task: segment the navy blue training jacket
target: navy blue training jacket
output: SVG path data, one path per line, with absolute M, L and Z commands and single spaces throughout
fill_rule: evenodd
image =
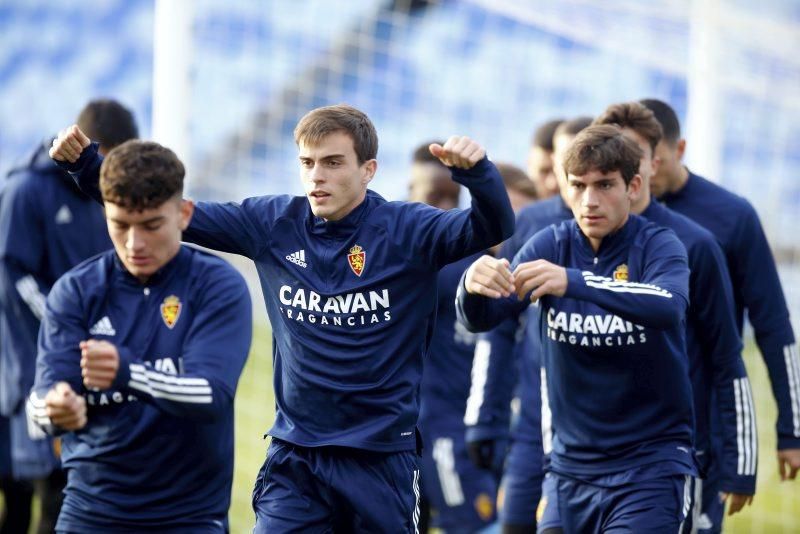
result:
M 388 202 L 375 192 L 368 191 L 365 200 L 342 220 L 330 222 L 314 216 L 306 198 L 284 195 L 247 198 L 241 203 L 198 203 L 184 239 L 214 249 L 250 257 L 256 264 L 273 332 L 273 359 L 276 420 L 268 434 L 300 446 L 337 445 L 386 452 L 417 449 L 417 425 L 423 356 L 427 353 L 433 330 L 437 294 L 436 285 L 439 268 L 490 247 L 513 234 L 514 214 L 498 171 L 486 157 L 470 170 L 452 168 L 453 179 L 469 188 L 473 198 L 471 209 L 443 211 L 420 203 Z M 98 173 L 101 160 L 92 144 L 75 164 L 66 165 L 83 189 L 97 196 Z
M 69 176 L 55 165 L 48 155 L 49 141 L 39 145 L 25 164 L 10 171 L 0 203 L 0 320 L 4 321 L 6 334 L 0 341 L 0 413 L 9 415 L 23 408 L 25 398 L 34 380 L 37 338 L 46 296 L 58 278 L 80 262 L 112 247 L 102 209 L 92 199 L 80 192 Z
M 511 267 L 540 258 L 567 267 L 568 286 L 564 297 L 545 296 L 540 301 L 539 322 L 548 392 L 556 431 L 551 458 L 551 470 L 575 477 L 595 477 L 658 464 L 661 474 L 696 474 L 693 452 L 693 412 L 685 343 L 685 316 L 688 303 L 689 279 L 686 251 L 673 232 L 632 215 L 620 230 L 604 239 L 596 254 L 573 219 L 539 232 L 518 252 Z M 487 330 L 509 316 L 516 316 L 530 304 L 527 300 L 520 302 L 515 296 L 495 300 L 467 294 L 461 283 L 457 308 L 460 317 L 471 330 Z
M 677 192 L 665 194 L 660 200 L 670 208 L 684 215 L 709 230 L 719 241 L 726 257 L 731 278 L 738 328 L 742 330 L 745 311 L 754 331 L 756 340 L 769 372 L 773 394 L 778 406 L 778 418 L 776 424 L 778 449 L 800 448 L 800 363 L 789 313 L 773 256 L 756 211 L 747 200 L 704 178 L 690 172 L 687 183 Z
M 112 249 L 80 265 L 59 280 L 48 297 L 39 344 L 36 381 L 28 401 L 28 411 L 33 420 L 50 433 L 58 432 L 45 413 L 44 396 L 58 381 L 67 381 L 76 393 L 86 395 L 89 421 L 83 429 L 62 434 L 62 462 L 69 476 L 57 529 L 73 532 L 143 531 L 147 528 L 168 529 L 188 528 L 193 532 L 223 532 L 230 503 L 234 447 L 234 394 L 251 344 L 252 312 L 249 292 L 241 275 L 222 259 L 182 245 L 178 255 L 143 284 L 127 272 Z M 82 385 L 79 342 L 88 339 L 106 340 L 118 347 L 121 366 L 111 389 L 99 391 L 88 390 Z

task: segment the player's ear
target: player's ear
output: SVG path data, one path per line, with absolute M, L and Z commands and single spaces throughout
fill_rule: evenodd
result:
M 627 196 L 632 203 L 636 198 L 637 199 L 642 187 L 642 180 L 641 175 L 637 173 L 633 177 L 629 183 L 627 189 Z
M 194 209 L 194 204 L 192 200 L 188 199 L 180 199 L 180 228 L 182 232 L 187 229 L 191 221 L 193 215 Z
M 680 139 L 679 141 L 678 139 L 676 151 L 678 161 L 682 160 L 683 157 L 685 152 L 686 146 L 686 140 L 684 139 Z
M 377 159 L 372 159 L 365 162 L 361 165 L 362 171 L 362 185 L 366 185 L 373 179 L 375 174 L 377 170 Z

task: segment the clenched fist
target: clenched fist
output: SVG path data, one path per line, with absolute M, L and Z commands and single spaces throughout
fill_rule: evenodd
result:
M 83 150 L 90 145 L 91 141 L 80 129 L 77 125 L 73 125 L 59 132 L 58 136 L 53 142 L 49 152 L 51 158 L 58 161 L 67 161 L 71 163 L 77 161 Z
M 119 367 L 119 355 L 115 346 L 110 342 L 90 339 L 91 340 L 80 342 L 81 356 L 80 366 L 81 366 L 84 385 L 88 388 L 106 389 L 110 388 L 116 377 Z
M 438 158 L 443 164 L 449 167 L 456 167 L 462 169 L 469 169 L 485 157 L 486 151 L 481 145 L 465 136 L 451 136 L 443 146 L 436 143 L 431 144 L 429 147 L 431 154 Z
M 465 281 L 465 287 L 468 293 L 480 295 L 491 298 L 508 297 L 515 291 L 514 277 L 510 270 L 509 262 L 505 259 L 497 259 L 488 255 L 483 255 L 474 262 L 467 270 Z
M 67 382 L 59 382 L 46 394 L 45 399 L 46 412 L 53 424 L 66 430 L 77 430 L 84 427 L 87 422 L 87 411 L 85 399 L 81 396 L 75 393 Z

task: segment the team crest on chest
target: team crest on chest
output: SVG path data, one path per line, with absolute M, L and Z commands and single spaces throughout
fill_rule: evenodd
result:
M 349 251 L 347 258 L 350 267 L 355 274 L 360 277 L 365 267 L 365 260 L 366 254 L 360 245 L 354 245 Z
M 162 319 L 167 327 L 171 329 L 175 326 L 180 316 L 182 305 L 180 300 L 176 295 L 171 295 L 166 297 L 160 307 Z
M 628 282 L 628 268 L 626 264 L 621 264 L 614 270 L 613 277 L 614 281 Z

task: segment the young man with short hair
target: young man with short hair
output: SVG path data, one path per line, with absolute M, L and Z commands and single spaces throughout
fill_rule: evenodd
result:
M 0 341 L 0 413 L 10 417 L 12 473 L 15 479 L 33 482 L 40 505 L 38 532 L 52 532 L 58 514 L 65 480 L 56 454 L 53 440 L 28 424 L 24 408 L 25 398 L 34 381 L 37 339 L 46 296 L 57 279 L 80 262 L 111 247 L 101 208 L 79 190 L 69 176 L 55 165 L 47 154 L 52 138 L 40 144 L 22 166 L 11 170 L 0 203 L 0 318 L 6 333 Z M 118 101 L 101 99 L 89 102 L 79 114 L 78 124 L 100 142 L 100 151 L 104 153 L 138 134 L 133 114 Z
M 529 307 L 519 322 L 509 320 L 481 336 L 473 368 L 473 384 L 465 415 L 468 448 L 479 465 L 491 465 L 502 451 L 510 436 L 510 445 L 504 466 L 498 502 L 498 508 L 504 534 L 528 534 L 536 531 L 536 519 L 544 474 L 543 454 L 549 452 L 551 442 L 548 407 L 541 386 L 541 362 L 537 307 Z M 528 240 L 542 228 L 573 218 L 572 213 L 565 203 L 563 191 L 564 176 L 557 176 L 558 193 L 521 209 L 517 215 L 515 233 L 500 249 L 499 256 L 510 261 Z M 562 169 L 556 158 L 562 158 L 575 136 L 591 124 L 592 118 L 583 116 L 559 122 L 550 133 L 550 146 L 554 151 L 552 165 Z M 519 401 L 519 414 L 509 432 L 511 398 L 515 391 Z
M 757 213 L 747 200 L 692 172 L 681 162 L 687 142 L 681 136 L 680 124 L 675 112 L 667 103 L 651 98 L 640 102 L 653 111 L 664 132 L 664 136 L 657 146 L 655 155 L 662 161 L 652 180 L 652 195 L 669 208 L 691 219 L 708 230 L 717 238 L 725 255 L 732 284 L 736 323 L 741 334 L 745 312 L 755 332 L 755 339 L 767 367 L 778 412 L 776 424 L 778 470 L 782 480 L 794 480 L 800 470 L 800 361 L 789 313 L 773 256 Z M 704 486 L 703 508 L 704 520 L 710 532 L 720 532 L 725 504 L 715 497 L 720 491 L 721 480 L 712 471 Z M 714 454 L 720 454 L 722 444 L 715 440 L 712 445 Z M 719 414 L 714 414 L 713 426 L 719 424 Z
M 184 239 L 215 249 L 245 255 L 256 263 L 274 336 L 274 383 L 277 412 L 267 459 L 257 479 L 253 500 L 256 513 L 256 532 L 323 529 L 413 531 L 418 520 L 418 437 L 416 428 L 422 361 L 430 342 L 435 309 L 437 275 L 440 267 L 500 242 L 513 232 L 513 213 L 496 169 L 485 156 L 485 148 L 467 137 L 451 137 L 444 145 L 432 144 L 428 149 L 452 170 L 453 177 L 473 194 L 472 209 L 444 211 L 417 203 L 388 202 L 367 188 L 377 169 L 378 137 L 367 115 L 345 104 L 314 109 L 301 119 L 295 130 L 304 198 L 285 195 L 248 198 L 240 204 L 199 203 Z M 54 146 L 50 155 L 72 163 L 71 168 L 86 189 L 95 188 L 98 160 L 87 137 L 69 128 Z
M 565 157 L 564 168 L 567 174 L 567 200 L 575 219 L 538 232 L 518 253 L 510 269 L 507 261 L 484 257 L 469 267 L 459 292 L 458 312 L 471 330 L 487 329 L 508 317 L 518 315 L 533 301 L 540 307 L 539 327 L 555 434 L 550 471 L 555 478 L 562 521 L 566 532 L 604 531 L 610 529 L 677 531 L 684 517 L 689 477 L 697 474 L 692 451 L 692 404 L 683 329 L 688 298 L 688 269 L 685 249 L 672 232 L 629 213 L 642 184 L 638 171 L 641 150 L 615 126 L 591 126 L 576 136 Z
M 250 346 L 252 323 L 250 297 L 244 280 L 230 265 L 215 256 L 181 245 L 181 237 L 192 217 L 193 203 L 182 199 L 184 167 L 172 151 L 152 142 L 129 141 L 111 151 L 100 169 L 100 182 L 108 229 L 114 248 L 73 268 L 57 282 L 49 294 L 39 344 L 36 380 L 27 405 L 30 418 L 51 433 L 63 434 L 62 460 L 69 477 L 56 530 L 65 532 L 110 531 L 226 532 L 233 473 L 233 398 Z

